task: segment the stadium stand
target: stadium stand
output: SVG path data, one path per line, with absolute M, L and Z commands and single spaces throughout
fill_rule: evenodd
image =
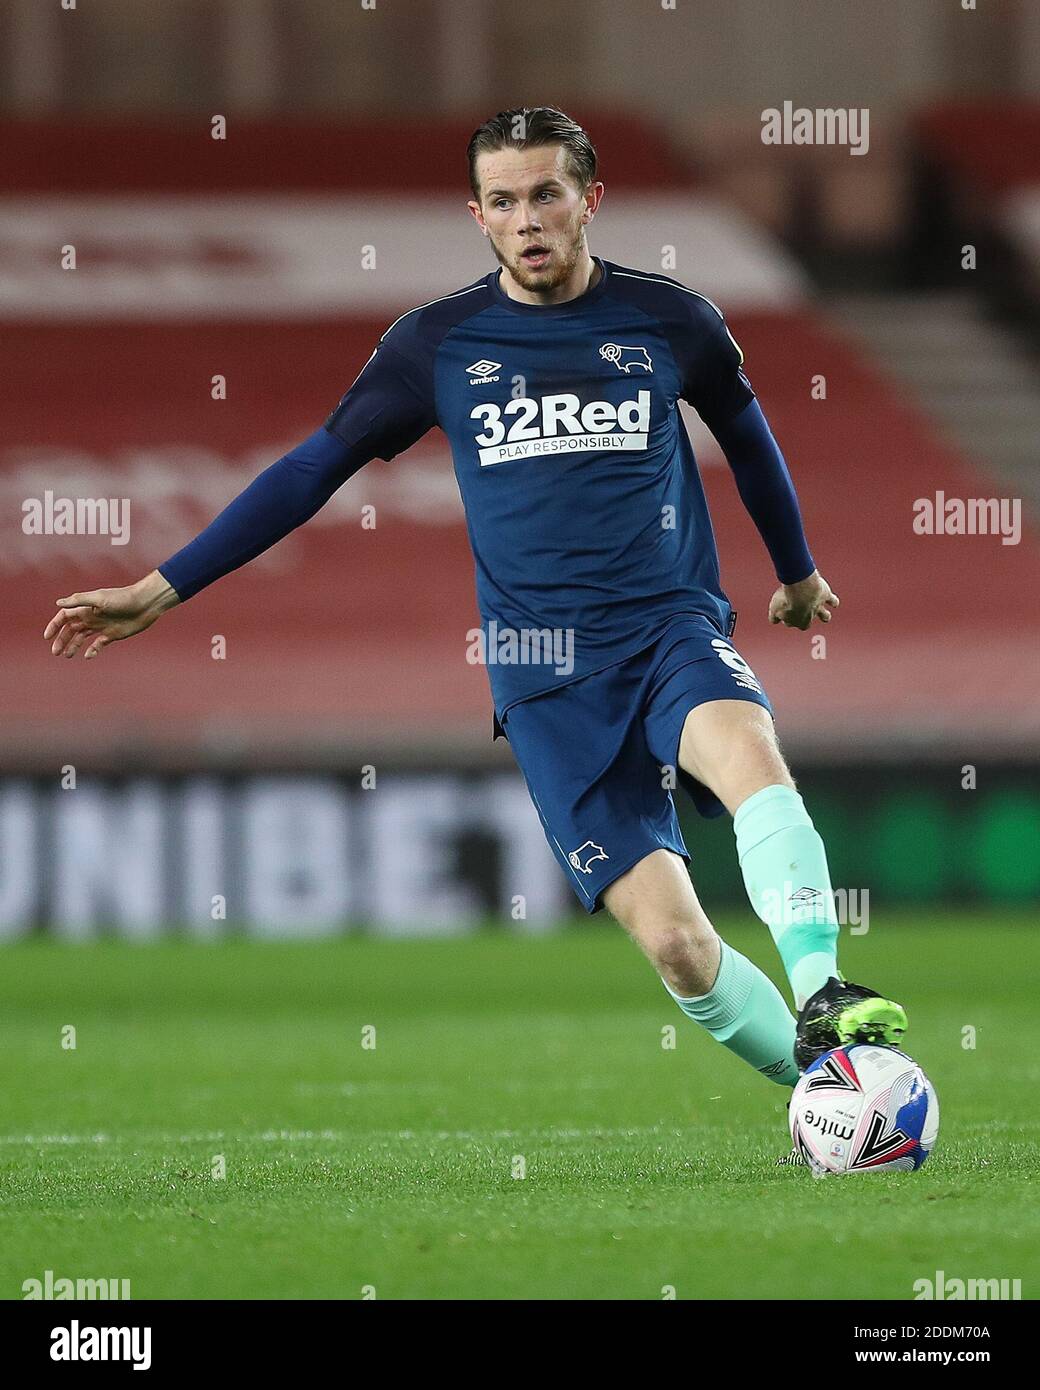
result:
M 63 589 L 126 581 L 164 559 L 254 475 L 321 421 L 365 361 L 378 334 L 401 311 L 488 270 L 484 249 L 465 222 L 461 127 L 415 128 L 432 190 L 421 207 L 381 199 L 382 161 L 352 162 L 349 151 L 373 147 L 368 129 L 308 139 L 309 158 L 294 164 L 285 126 L 272 148 L 262 128 L 245 145 L 272 157 L 234 161 L 237 198 L 218 197 L 212 169 L 187 196 L 193 161 L 175 150 L 199 136 L 111 127 L 109 153 L 88 166 L 69 141 L 27 124 L 5 145 L 16 196 L 34 191 L 33 149 L 48 149 L 47 188 L 66 170 L 65 234 L 40 197 L 6 204 L 2 397 L 7 427 L 0 471 L 6 501 L 3 554 L 15 634 L 0 690 L 8 766 L 46 759 L 71 698 L 89 702 L 90 742 L 99 758 L 127 736 L 158 757 L 187 760 L 218 745 L 263 761 L 334 748 L 419 749 L 435 730 L 442 749 L 489 757 L 490 704 L 482 671 L 464 662 L 465 634 L 477 621 L 465 531 L 443 438 L 436 431 L 398 461 L 370 465 L 309 525 L 253 566 L 222 582 L 129 651 L 115 651 L 89 672 L 53 668 L 43 644 L 28 640 L 48 614 L 59 554 Z M 998 538 L 914 535 L 915 500 L 991 495 L 987 475 L 955 453 L 860 349 L 814 308 L 800 275 L 777 245 L 662 159 L 652 194 L 624 194 L 648 142 L 639 130 L 618 122 L 602 132 L 605 171 L 622 185 L 593 230 L 593 250 L 623 263 L 652 265 L 659 246 L 676 246 L 676 274 L 723 303 L 746 354 L 747 368 L 795 473 L 817 559 L 844 602 L 822 660 L 813 660 L 807 640 L 764 624 L 772 571 L 710 436 L 692 420 L 719 536 L 724 580 L 740 616 L 736 640 L 771 692 L 792 747 L 839 754 L 854 727 L 857 750 L 954 742 L 967 731 L 995 748 L 1038 731 L 1031 671 L 1019 656 L 1040 634 L 1035 605 L 1040 549 L 1028 528 L 1015 547 Z M 71 495 L 132 497 L 130 543 L 114 547 L 107 536 L 22 537 L 19 500 L 35 495 L 58 461 Z M 980 542 L 1003 577 L 1000 598 L 971 580 Z M 438 238 L 436 273 L 419 257 L 393 253 L 395 220 L 401 242 Z M 360 228 L 377 226 L 380 273 L 357 271 Z M 54 238 L 78 243 L 76 275 L 52 271 Z M 234 655 L 212 680 L 210 638 L 225 633 Z M 380 545 L 358 524 L 363 504 L 377 506 Z M 41 418 L 37 407 L 59 376 L 61 409 Z M 309 194 L 300 200 L 284 191 L 290 168 Z M 211 376 L 227 378 L 227 400 L 210 399 Z M 884 697 L 895 679 L 902 685 L 897 709 Z M 282 192 L 263 194 L 259 182 L 269 174 Z

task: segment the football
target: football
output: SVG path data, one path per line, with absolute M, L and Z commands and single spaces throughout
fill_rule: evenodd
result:
M 939 1125 L 939 1109 L 935 1089 L 915 1060 L 892 1047 L 856 1044 L 835 1049 L 817 1058 L 799 1079 L 790 1102 L 789 1120 L 792 1142 L 817 1177 L 867 1172 L 916 1170 L 924 1164 L 936 1141 Z

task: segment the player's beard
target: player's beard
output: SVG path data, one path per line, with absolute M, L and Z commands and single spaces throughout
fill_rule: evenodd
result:
M 532 242 L 545 246 L 552 252 L 548 264 L 542 269 L 530 269 L 519 253 L 514 255 L 504 252 L 496 243 L 493 237 L 489 236 L 494 254 L 502 266 L 508 270 L 516 282 L 524 289 L 530 291 L 550 291 L 565 283 L 573 273 L 578 261 L 586 251 L 584 227 L 579 220 L 572 229 L 556 234 L 552 237 L 531 237 Z

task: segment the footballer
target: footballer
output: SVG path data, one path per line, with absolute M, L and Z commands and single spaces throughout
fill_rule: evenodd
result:
M 668 276 L 613 264 L 590 254 L 586 234 L 604 196 L 595 151 L 584 129 L 555 108 L 505 111 L 484 123 L 469 141 L 470 212 L 500 265 L 496 271 L 398 317 L 322 427 L 260 475 L 197 537 L 137 584 L 63 597 L 45 632 L 55 655 L 97 657 L 107 645 L 145 630 L 164 613 L 263 552 L 313 515 L 343 483 L 372 459 L 390 460 L 438 425 L 449 439 L 474 557 L 481 625 L 489 642 L 509 634 L 516 659 L 487 661 L 496 735 L 508 739 L 557 860 L 587 912 L 605 908 L 637 942 L 682 1012 L 766 1078 L 788 1088 L 821 1052 L 851 1042 L 898 1044 L 908 1021 L 901 1005 L 842 978 L 836 956 L 839 931 L 825 850 L 779 747 L 768 694 L 732 643 L 735 616 L 720 583 L 717 550 L 702 485 L 678 402 L 692 405 L 716 437 L 780 581 L 768 604 L 768 621 L 803 630 L 832 618 L 840 602 L 812 560 L 788 469 L 742 367 L 742 354 L 713 302 Z M 789 979 L 796 1013 L 756 965 L 719 938 L 695 894 L 671 789 L 681 783 L 703 816 L 732 815 L 739 865 L 752 907 L 771 931 Z M 567 662 L 553 639 L 566 635 Z

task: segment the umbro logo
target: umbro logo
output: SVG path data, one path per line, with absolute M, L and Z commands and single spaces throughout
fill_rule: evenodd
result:
M 779 1075 L 785 1071 L 790 1064 L 788 1058 L 781 1058 L 773 1063 L 759 1068 L 760 1073 L 769 1076 Z
M 789 896 L 788 902 L 794 904 L 801 906 L 807 906 L 815 903 L 823 897 L 821 890 L 807 886 L 803 886 Z
M 497 375 L 491 375 L 501 368 L 502 363 L 486 359 L 480 359 L 467 367 L 466 371 L 472 374 L 470 380 L 470 385 L 490 383 L 498 380 Z

